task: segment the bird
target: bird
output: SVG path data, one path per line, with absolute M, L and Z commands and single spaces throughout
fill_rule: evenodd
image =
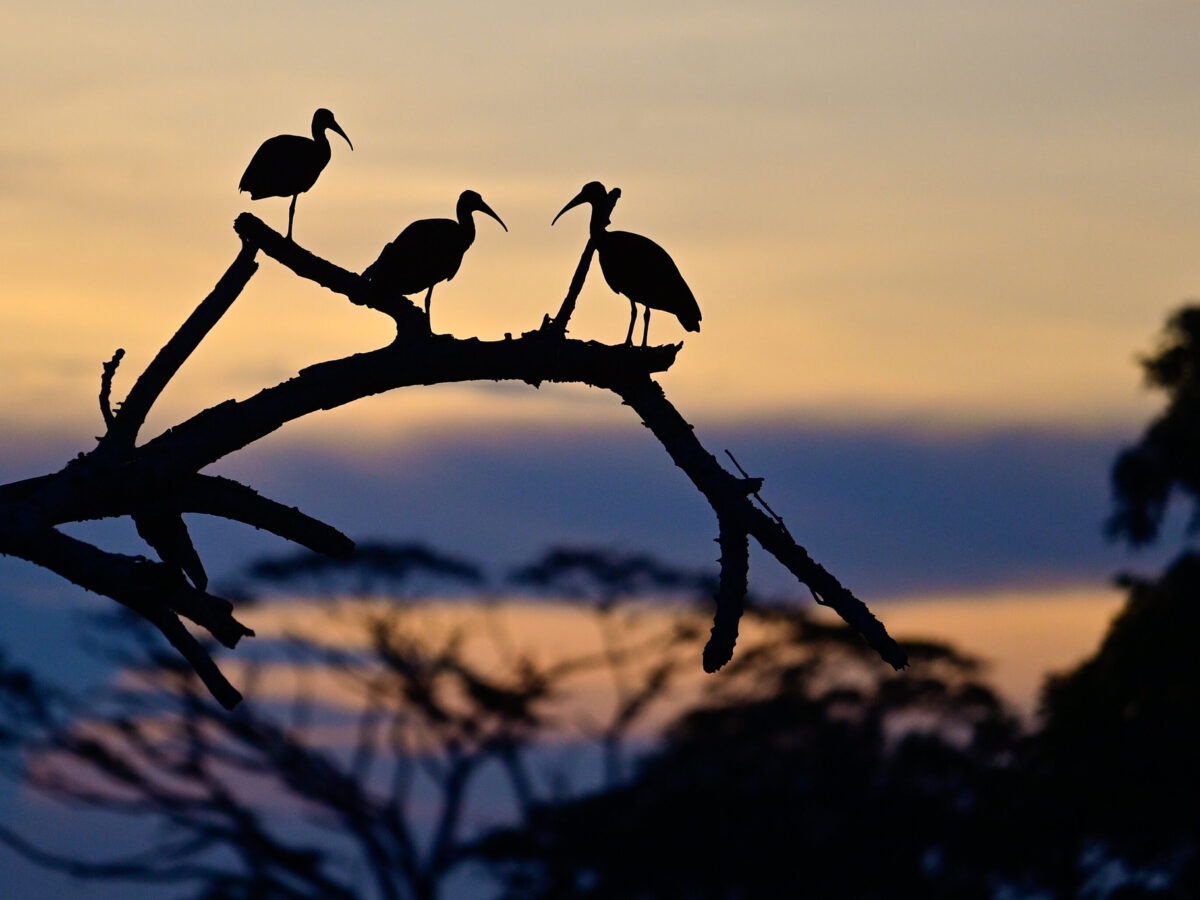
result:
M 423 219 L 412 222 L 391 242 L 384 247 L 379 256 L 363 273 L 363 278 L 378 289 L 394 294 L 407 295 L 425 291 L 425 312 L 428 320 L 434 284 L 452 279 L 460 267 L 464 254 L 474 241 L 476 232 L 472 214 L 477 211 L 492 217 L 507 231 L 506 225 L 475 190 L 465 190 L 458 197 L 455 219 L 443 218 Z
M 672 259 L 662 247 L 644 236 L 628 232 L 607 230 L 609 216 L 620 192 L 618 188 L 610 192 L 598 181 L 588 183 L 554 218 L 552 225 L 568 210 L 585 203 L 592 203 L 590 233 L 598 254 L 601 270 L 606 282 L 613 291 L 629 298 L 631 305 L 631 318 L 625 344 L 631 346 L 637 314 L 637 302 L 645 306 L 644 326 L 642 346 L 646 346 L 651 308 L 658 309 L 674 314 L 687 331 L 700 331 L 701 312 L 696 300 Z
M 239 183 L 239 191 L 248 191 L 254 200 L 270 197 L 291 197 L 287 235 L 291 239 L 295 207 L 298 196 L 312 187 L 331 158 L 331 148 L 325 130 L 332 130 L 340 134 L 353 151 L 353 145 L 328 109 L 321 108 L 315 111 L 312 121 L 312 138 L 295 135 L 278 135 L 263 142 L 252 158 Z

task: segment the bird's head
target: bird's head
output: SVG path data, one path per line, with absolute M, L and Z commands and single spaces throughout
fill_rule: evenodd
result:
M 469 216 L 474 211 L 481 212 L 493 218 L 507 231 L 507 227 L 496 213 L 491 209 L 478 192 L 471 190 L 465 190 L 460 196 L 457 206 L 460 220 L 464 214 Z
M 562 215 L 569 210 L 585 203 L 591 203 L 594 210 L 600 210 L 606 207 L 609 194 L 603 184 L 597 181 L 593 181 L 584 185 L 580 192 L 557 214 L 552 222 L 552 227 Z M 619 188 L 615 191 L 619 195 Z
M 329 110 L 324 108 L 320 108 L 315 113 L 313 118 L 312 127 L 314 135 L 318 135 L 323 131 L 327 129 L 335 132 L 341 136 L 353 151 L 353 146 L 349 138 L 335 120 L 333 113 Z

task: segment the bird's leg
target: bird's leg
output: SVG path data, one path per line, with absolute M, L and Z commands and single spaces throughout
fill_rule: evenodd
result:
M 627 345 L 632 345 L 633 333 L 637 315 L 636 304 L 635 302 L 631 300 L 631 316 L 628 333 L 624 343 Z
M 292 238 L 292 232 L 294 215 L 298 194 L 292 196 L 292 198 L 289 209 L 289 218 L 286 239 L 291 240 Z
M 432 334 L 432 330 L 430 314 L 431 298 L 433 290 L 433 286 L 431 285 L 427 292 L 425 299 L 425 310 L 427 318 L 427 326 L 428 324 L 430 334 Z
M 644 329 L 643 334 L 642 347 L 646 347 L 647 345 L 648 328 L 651 308 L 647 305 L 645 309 L 644 320 Z

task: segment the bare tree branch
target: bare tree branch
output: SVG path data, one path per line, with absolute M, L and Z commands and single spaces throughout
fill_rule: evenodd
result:
M 125 351 L 119 347 L 109 362 L 103 365 L 101 380 L 101 388 L 99 396 L 99 402 L 102 415 L 106 428 L 111 429 L 114 422 L 114 416 L 111 409 L 110 400 L 112 381 Z
M 732 658 L 748 587 L 749 553 L 748 537 L 746 532 L 733 526 L 719 515 L 718 519 L 719 531 L 718 543 L 721 549 L 719 586 L 716 595 L 716 608 L 710 639 L 703 650 L 703 668 L 709 673 L 719 669 Z
M 151 407 L 173 376 L 237 298 L 259 266 L 254 260 L 256 248 L 244 242 L 241 251 L 212 291 L 162 349 L 133 386 L 101 443 L 102 448 L 113 444 L 122 449 L 131 447 Z
M 566 327 L 596 248 L 589 239 L 558 316 L 516 339 L 488 341 L 429 335 L 425 315 L 403 296 L 385 296 L 358 275 L 318 257 L 280 235 L 248 213 L 234 223 L 242 248 L 219 282 L 137 380 L 116 414 L 107 405 L 119 353 L 104 367 L 100 405 L 109 429 L 91 453 L 81 454 L 58 472 L 0 486 L 0 552 L 19 556 L 134 609 L 151 621 L 189 662 L 223 705 L 232 706 L 240 697 L 176 616 L 185 615 L 230 648 L 250 632 L 233 618 L 231 604 L 205 592 L 207 577 L 180 513 L 202 512 L 260 527 L 321 553 L 345 556 L 354 544 L 337 530 L 234 481 L 199 474 L 201 469 L 302 416 L 396 388 L 480 380 L 577 383 L 613 391 L 640 417 L 709 502 L 717 516 L 722 552 L 717 625 L 705 668 L 718 668 L 731 653 L 746 582 L 745 537 L 752 536 L 857 631 L 894 667 L 903 667 L 906 656 L 868 609 L 798 545 L 777 517 L 768 516 L 748 499 L 763 483 L 727 472 L 703 446 L 651 376 L 671 368 L 682 345 L 650 347 L 615 346 L 565 339 Z M 299 275 L 395 320 L 398 337 L 384 348 L 310 366 L 288 380 L 242 400 L 230 400 L 199 413 L 137 447 L 138 433 L 160 392 L 239 295 L 256 270 L 259 250 Z M 110 554 L 56 531 L 64 523 L 124 515 L 133 516 L 142 534 L 161 556 L 161 563 Z M 619 193 L 609 194 L 609 212 Z
M 679 345 L 644 348 L 555 339 L 533 331 L 517 339 L 496 341 L 457 338 L 443 335 L 383 348 L 308 367 L 291 379 L 241 401 L 225 401 L 181 423 L 138 449 L 138 456 L 148 464 L 169 465 L 189 469 L 198 469 L 273 432 L 285 423 L 323 409 L 335 408 L 363 397 L 402 387 L 485 380 L 515 380 L 537 386 L 546 381 L 598 386 L 622 378 L 630 372 L 654 373 L 668 369 L 677 355 Z
M 382 312 L 395 320 L 398 337 L 409 337 L 417 339 L 428 336 L 427 319 L 419 308 L 402 296 L 385 296 L 361 279 L 359 275 L 318 257 L 276 232 L 251 213 L 243 213 L 235 219 L 234 229 L 246 243 L 258 247 L 264 253 L 282 264 L 299 276 L 345 296 L 353 303 Z
M 667 450 L 676 465 L 682 469 L 705 496 L 719 518 L 726 517 L 732 525 L 749 534 L 856 631 L 894 668 L 903 668 L 907 663 L 906 654 L 864 604 L 798 545 L 781 525 L 751 503 L 747 495 L 762 486 L 758 479 L 744 480 L 731 475 L 698 441 L 693 429 L 666 398 L 660 386 L 647 376 L 620 380 L 606 385 L 635 410 Z
M 295 507 L 289 507 L 261 495 L 252 489 L 229 478 L 195 474 L 180 481 L 175 494 L 179 506 L 183 511 L 209 514 L 240 522 L 272 533 L 315 552 L 335 557 L 345 557 L 354 551 L 355 543 L 337 529 L 305 514 Z

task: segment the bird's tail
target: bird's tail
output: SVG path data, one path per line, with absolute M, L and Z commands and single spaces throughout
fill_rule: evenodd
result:
M 676 299 L 674 311 L 678 319 L 685 329 L 690 332 L 700 332 L 701 312 L 697 302 L 689 289 L 684 284 L 682 295 Z
M 687 310 L 678 314 L 678 318 L 686 331 L 693 332 L 700 332 L 700 327 L 701 315 L 698 306 L 691 310 Z

